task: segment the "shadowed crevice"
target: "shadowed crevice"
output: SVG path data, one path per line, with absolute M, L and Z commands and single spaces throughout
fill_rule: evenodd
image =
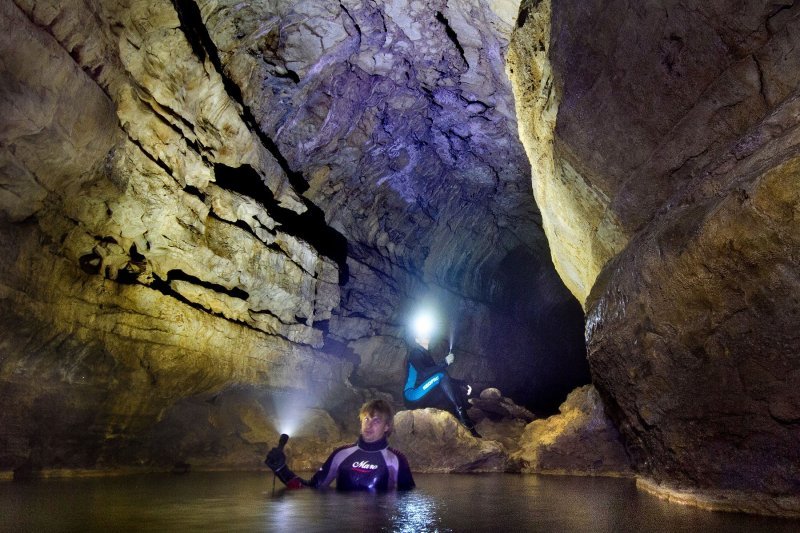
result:
M 217 186 L 251 198 L 261 204 L 279 225 L 281 231 L 308 243 L 320 254 L 328 258 L 337 264 L 339 271 L 339 284 L 344 285 L 349 278 L 347 262 L 348 243 L 345 237 L 326 223 L 322 210 L 309 203 L 305 212 L 300 214 L 280 206 L 269 189 L 265 187 L 258 173 L 248 165 L 234 168 L 221 164 L 215 164 L 214 169 Z
M 457 33 L 453 29 L 450 25 L 448 20 L 442 13 L 437 11 L 435 15 L 437 21 L 443 25 L 445 29 L 446 34 L 448 38 L 454 45 L 458 51 L 461 58 L 469 69 L 469 63 L 465 56 L 465 52 L 463 48 L 458 39 Z
M 219 56 L 218 50 L 205 25 L 199 8 L 193 0 L 173 0 L 173 4 L 180 20 L 182 29 L 196 56 L 203 62 L 208 58 L 221 78 L 227 94 L 241 106 L 243 120 L 258 137 L 263 145 L 276 160 L 286 175 L 293 188 L 300 194 L 306 191 L 309 187 L 305 178 L 301 172 L 293 170 L 275 142 L 262 131 L 249 107 L 245 103 L 239 87 L 226 73 Z

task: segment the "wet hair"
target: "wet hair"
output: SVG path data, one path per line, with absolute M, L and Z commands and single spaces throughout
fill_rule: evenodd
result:
M 393 430 L 393 421 L 394 413 L 392 407 L 387 401 L 380 399 L 376 399 L 365 402 L 361 407 L 359 411 L 359 418 L 361 418 L 365 415 L 372 417 L 376 415 L 380 415 L 384 417 L 389 427 L 387 434 L 387 436 L 391 434 Z

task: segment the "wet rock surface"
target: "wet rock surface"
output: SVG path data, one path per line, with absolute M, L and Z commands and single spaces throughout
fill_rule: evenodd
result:
M 500 443 L 492 440 L 474 438 L 469 432 L 452 414 L 438 409 L 427 408 L 398 412 L 395 417 L 395 430 L 391 440 L 392 445 L 402 451 L 407 457 L 414 470 L 423 472 L 442 473 L 465 472 L 502 472 L 508 468 L 508 459 L 506 451 Z
M 511 455 L 512 460 L 518 461 L 522 472 L 589 475 L 633 475 L 630 461 L 618 432 L 610 418 L 606 415 L 603 403 L 594 387 L 589 385 L 577 389 L 570 394 L 560 408 L 560 413 L 547 418 L 534 421 L 526 426 L 520 440 L 520 448 Z
M 728 3 L 710 1 L 694 7 L 668 1 L 656 9 L 622 2 L 556 3 L 523 1 L 520 21 L 510 49 L 509 68 L 517 96 L 522 136 L 534 164 L 534 188 L 550 243 L 557 269 L 587 310 L 587 338 L 593 381 L 622 432 L 637 469 L 660 486 L 686 490 L 705 506 L 746 509 L 749 491 L 756 513 L 770 507 L 755 500 L 774 497 L 772 512 L 796 513 L 800 482 L 797 413 L 800 405 L 798 363 L 798 215 L 798 63 L 800 59 L 796 42 L 800 8 L 794 1 L 777 4 L 747 3 L 732 11 Z M 737 492 L 737 504 L 731 504 L 715 490 Z

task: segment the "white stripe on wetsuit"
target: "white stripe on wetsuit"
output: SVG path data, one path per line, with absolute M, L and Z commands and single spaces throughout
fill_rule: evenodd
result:
M 397 456 L 387 448 L 380 450 L 388 471 L 388 482 L 387 489 L 392 490 L 396 488 L 399 469 L 399 460 Z
M 336 453 L 332 461 L 329 469 L 324 480 L 323 479 L 319 486 L 325 487 L 329 486 L 338 475 L 339 467 L 345 459 L 354 453 L 359 449 L 357 445 L 355 445 L 344 449 Z

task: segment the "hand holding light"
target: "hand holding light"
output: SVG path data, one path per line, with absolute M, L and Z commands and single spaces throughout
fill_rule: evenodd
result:
M 445 358 L 445 361 L 449 367 L 454 361 L 455 357 L 453 353 L 451 351 Z
M 281 434 L 279 441 L 278 446 L 269 451 L 264 462 L 268 467 L 274 471 L 281 469 L 286 463 L 286 458 L 283 449 L 289 438 L 288 434 Z

